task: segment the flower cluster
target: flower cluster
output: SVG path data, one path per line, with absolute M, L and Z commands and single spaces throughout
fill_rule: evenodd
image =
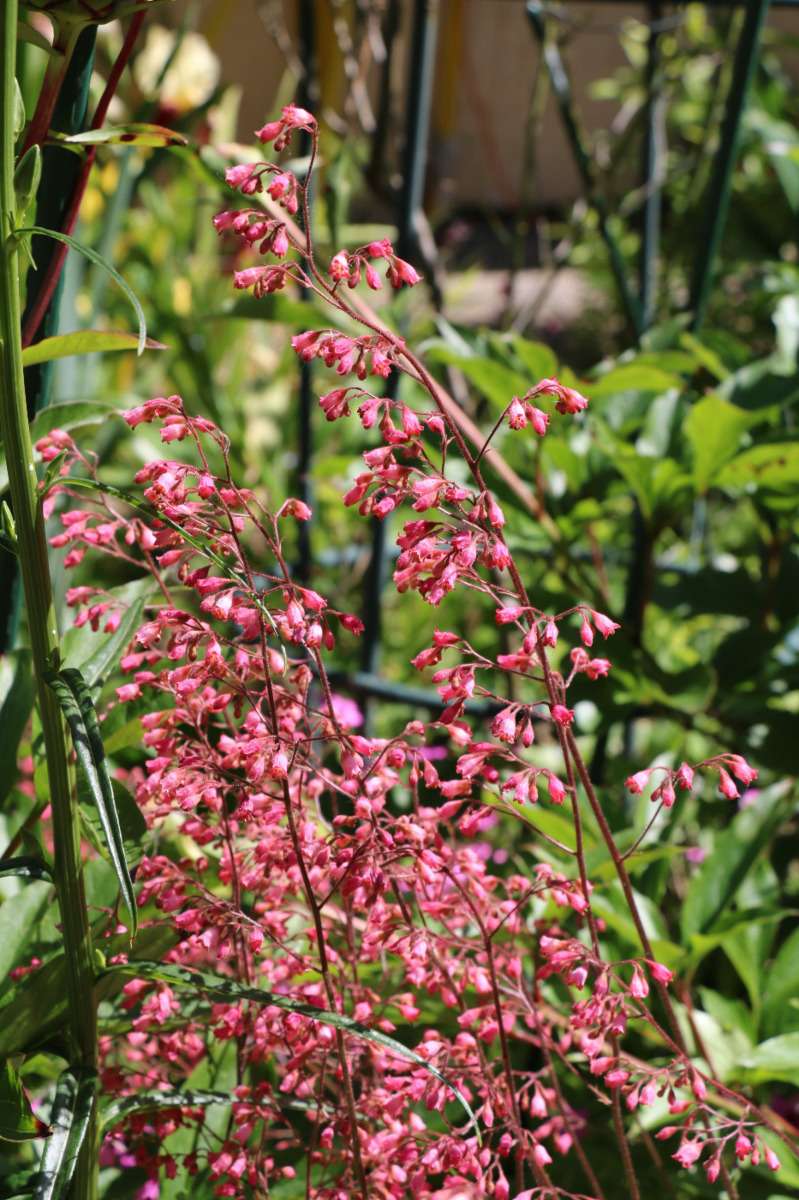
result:
M 143 569 L 153 580 L 143 620 L 122 658 L 116 701 L 140 721 L 143 758 L 122 774 L 154 834 L 152 851 L 137 866 L 140 905 L 154 929 L 166 933 L 166 962 L 213 971 L 243 988 L 223 1001 L 181 996 L 167 983 L 134 978 L 124 987 L 128 1031 L 102 1040 L 102 1083 L 119 1096 L 170 1089 L 205 1062 L 226 1063 L 236 1078 L 223 1132 L 192 1099 L 124 1120 L 105 1138 L 104 1161 L 143 1168 L 151 1178 L 206 1170 L 219 1196 L 263 1195 L 294 1175 L 291 1155 L 308 1157 L 306 1194 L 320 1200 L 361 1196 L 437 1198 L 556 1195 L 550 1168 L 572 1151 L 595 1188 L 579 1148 L 587 1119 L 562 1085 L 565 1072 L 628 1113 L 662 1099 L 682 1121 L 657 1136 L 681 1135 L 675 1161 L 688 1168 L 701 1158 L 712 1181 L 730 1160 L 778 1166 L 747 1103 L 696 1067 L 674 1011 L 671 969 L 653 953 L 627 873 L 581 753 L 573 683 L 607 677 L 612 662 L 588 652 L 620 630 L 617 621 L 584 602 L 557 613 L 535 605 L 527 593 L 507 538 L 505 513 L 482 475 L 482 456 L 502 422 L 544 436 L 549 423 L 581 414 L 589 402 L 578 390 L 545 378 L 509 404 L 483 446 L 468 447 L 420 360 L 390 331 L 366 321 L 362 333 L 309 330 L 291 339 L 297 354 L 359 381 L 397 371 L 427 388 L 429 411 L 344 383 L 320 397 L 327 420 L 345 419 L 352 403 L 373 444 L 342 500 L 365 515 L 397 519 L 396 589 L 416 591 L 434 607 L 456 588 L 466 589 L 503 640 L 492 653 L 456 631 L 437 628 L 411 661 L 418 672 L 430 671 L 442 705 L 432 721 L 409 720 L 390 738 L 363 735 L 331 685 L 328 656 L 341 637 L 358 636 L 362 622 L 292 575 L 283 541 L 284 522 L 311 518 L 308 504 L 291 498 L 275 510 L 231 476 L 226 437 L 211 421 L 192 415 L 178 396 L 156 398 L 125 413 L 128 426 L 155 425 L 163 443 L 186 442 L 190 461 L 155 457 L 135 475 L 142 499 L 133 506 L 98 487 L 80 502 L 69 472 L 95 475 L 96 466 L 59 430 L 38 443 L 44 461 L 60 460 L 60 476 L 45 502 L 63 526 L 53 539 L 72 568 L 94 550 Z M 299 255 L 291 276 L 352 320 L 340 283 L 378 285 L 372 260 L 384 259 L 393 286 L 419 279 L 386 241 L 335 255 L 326 276 L 314 262 L 312 243 L 283 221 L 250 210 L 219 214 L 214 223 L 262 253 Z M 640 954 L 621 963 L 608 956 L 583 846 L 584 814 L 595 818 L 639 937 Z M 717 771 L 724 796 L 757 778 L 742 756 L 729 753 L 692 765 L 650 767 L 629 776 L 627 790 L 639 794 L 657 774 L 653 798 L 670 808 L 700 770 Z M 307 199 L 295 177 L 274 163 L 231 168 L 227 182 L 249 197 L 265 191 L 290 214 Z M 514 858 L 489 835 L 504 814 L 531 826 L 548 799 L 574 834 L 570 845 L 546 833 Z M 79 623 L 113 631 L 123 615 L 113 596 L 78 585 L 68 593 Z M 298 129 L 317 139 L 314 117 L 290 105 L 257 135 L 280 151 Z M 236 273 L 234 286 L 266 291 L 285 284 L 290 268 L 258 265 Z M 627 1049 L 632 1024 L 645 1027 L 660 1049 L 655 1067 Z M 623 1163 L 630 1157 L 620 1114 L 614 1126 Z

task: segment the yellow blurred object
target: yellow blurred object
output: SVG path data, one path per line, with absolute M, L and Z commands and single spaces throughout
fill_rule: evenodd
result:
M 80 211 L 82 220 L 92 221 L 97 218 L 103 210 L 105 203 L 105 197 L 99 188 L 91 186 L 87 189 L 82 199 Z
M 136 57 L 133 68 L 137 84 L 145 95 L 158 95 L 161 105 L 183 113 L 197 108 L 208 100 L 219 82 L 220 74 L 219 60 L 201 33 L 189 31 L 182 34 L 179 45 L 159 87 L 159 79 L 174 49 L 178 35 L 162 26 L 151 26 L 142 50 Z
M 192 304 L 192 290 L 190 281 L 184 277 L 178 277 L 173 281 L 172 294 L 173 307 L 176 314 L 180 316 L 186 316 L 190 313 Z
M 119 168 L 117 162 L 112 159 L 105 163 L 99 172 L 99 181 L 101 189 L 105 195 L 109 195 L 116 191 L 119 180 Z

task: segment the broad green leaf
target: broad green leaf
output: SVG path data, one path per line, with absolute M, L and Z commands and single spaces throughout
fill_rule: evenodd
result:
M 509 405 L 514 396 L 524 395 L 531 385 L 530 379 L 495 359 L 485 357 L 460 355 L 444 347 L 435 346 L 430 348 L 426 356 L 429 360 L 457 367 L 463 374 L 492 404 L 497 411 Z
M 683 1004 L 674 1004 L 675 1012 L 686 1044 L 690 1052 L 704 1058 L 710 1070 L 722 1082 L 737 1077 L 740 1058 L 751 1051 L 752 1043 L 740 1029 L 728 1030 L 710 1013 L 694 1007 L 689 1017 Z M 699 1050 L 700 1043 L 707 1056 Z
M 799 1031 L 799 1008 L 791 1007 L 791 1001 L 799 998 L 799 929 L 795 929 L 785 941 L 765 974 L 761 1019 L 763 1033 L 767 1036 Z
M 737 814 L 727 829 L 717 837 L 712 855 L 707 858 L 691 881 L 682 907 L 681 924 L 683 938 L 688 940 L 695 934 L 709 932 L 726 913 L 736 893 L 774 833 L 783 816 L 784 794 L 773 789 L 770 794 L 763 791 L 754 805 Z
M 777 926 L 775 922 L 746 923 L 737 928 L 734 933 L 725 935 L 720 946 L 743 982 L 749 997 L 750 1006 L 758 1021 L 762 1000 L 766 965 L 771 953 Z M 781 890 L 778 876 L 768 859 L 763 855 L 748 873 L 736 896 L 736 904 L 741 908 L 760 907 L 778 909 Z
M 749 1043 L 749 1048 L 753 1047 L 756 1041 L 754 1027 L 753 1014 L 749 1008 L 743 1000 L 730 998 L 706 987 L 700 987 L 699 990 L 704 1008 L 726 1031 L 742 1033 Z
M 678 375 L 664 371 L 655 366 L 631 363 L 614 367 L 588 386 L 588 393 L 591 399 L 599 400 L 613 397 L 620 393 L 629 391 L 658 395 L 671 389 L 682 387 L 682 381 Z
M 51 902 L 52 888 L 46 881 L 33 881 L 15 895 L 0 902 L 0 981 L 6 981 L 10 970 L 23 962 L 27 945 L 30 941 L 37 925 L 42 918 Z
M 136 900 L 125 855 L 124 842 L 98 721 L 90 692 L 80 672 L 72 668 L 66 668 L 56 673 L 50 673 L 46 678 L 48 684 L 55 693 L 69 727 L 78 759 L 90 788 L 93 801 L 104 832 L 105 842 L 119 882 L 121 896 L 128 910 L 132 939 L 136 934 L 138 921 Z
M 142 743 L 143 729 L 140 717 L 135 717 L 125 722 L 104 738 L 104 742 L 107 754 L 112 756 L 125 749 L 135 746 L 141 747 Z
M 81 1147 L 88 1131 L 96 1101 L 97 1073 L 86 1068 L 68 1068 L 59 1078 L 50 1118 L 51 1134 L 45 1143 L 36 1178 L 35 1200 L 62 1200 L 68 1195 Z
M 799 1032 L 792 1032 L 766 1040 L 759 1045 L 750 1053 L 742 1057 L 740 1065 L 747 1073 L 749 1083 L 757 1083 L 769 1081 L 782 1081 L 794 1084 L 799 1076 Z
M 2 733 L 0 740 L 0 806 L 16 784 L 18 777 L 18 748 L 33 709 L 34 687 L 30 655 L 26 650 L 5 656 L 0 663 L 0 685 L 4 682 L 2 677 L 6 676 L 8 682 L 0 707 L 0 729 Z
M 12 1142 L 22 1142 L 43 1136 L 43 1127 L 34 1115 L 17 1073 L 9 1061 L 5 1061 L 0 1066 L 0 1140 Z
M 0 1000 L 0 1057 L 6 1057 L 23 1052 L 46 1041 L 54 1041 L 62 1033 L 67 1017 L 67 966 L 63 951 L 57 951 L 38 969 L 17 982 L 5 992 Z M 135 948 L 131 952 L 129 935 L 118 935 L 102 940 L 103 951 L 109 956 L 125 952 L 135 961 L 136 954 L 156 958 L 172 947 L 177 940 L 176 930 L 166 925 L 146 926 L 139 932 Z M 98 1001 L 111 998 L 121 988 L 121 981 L 107 976 L 97 984 L 96 993 Z M 107 925 L 107 919 L 103 917 L 97 936 L 103 933 Z
M 530 373 L 529 387 L 545 378 L 550 378 L 556 375 L 558 365 L 556 356 L 550 347 L 540 342 L 532 341 L 518 335 L 513 337 L 511 343 L 516 356 Z
M 217 1001 L 231 1003 L 243 1000 L 249 1000 L 300 1014 L 310 1019 L 338 1028 L 359 1039 L 381 1047 L 397 1056 L 424 1068 L 448 1088 L 465 1109 L 474 1128 L 478 1131 L 477 1120 L 465 1097 L 442 1073 L 418 1053 L 378 1030 L 366 1026 L 342 1014 L 319 1008 L 284 995 L 273 993 L 229 979 L 168 964 L 140 962 L 113 964 L 108 967 L 104 975 L 123 974 L 135 979 L 149 979 L 202 993 Z
M 716 395 L 708 395 L 692 406 L 685 421 L 684 429 L 693 454 L 693 477 L 697 493 L 704 494 L 713 482 L 721 468 L 734 457 L 739 447 L 741 436 L 753 423 L 752 414 L 729 403 Z
M 181 134 L 159 125 L 143 123 L 129 123 L 123 125 L 101 129 L 92 129 L 69 135 L 51 132 L 49 138 L 65 145 L 134 145 L 150 147 L 183 146 L 187 145 L 187 139 Z
M 142 354 L 147 342 L 145 315 L 139 300 L 127 282 L 103 256 L 64 233 L 37 226 L 29 226 L 15 231 L 14 236 L 18 238 L 31 237 L 35 235 L 46 237 L 59 241 L 84 255 L 90 261 L 104 270 L 111 276 L 129 300 L 137 316 L 139 331 L 137 346 L 137 353 Z
M 49 881 L 53 878 L 49 867 L 43 860 L 30 856 L 19 856 L 0 859 L 0 877 L 18 877 L 44 881 Z
M 153 593 L 153 582 L 149 577 L 107 591 L 106 596 L 127 607 L 116 630 L 109 634 L 92 630 L 88 623 L 80 627 L 70 629 L 63 638 L 63 660 L 66 666 L 79 669 L 87 685 L 93 687 L 101 685 L 118 664 L 141 621 L 147 597 Z
M 793 498 L 799 483 L 799 441 L 774 443 L 762 443 L 740 453 L 721 470 L 716 481 L 721 488 L 764 489 L 784 493 Z
M 23 366 L 27 367 L 67 357 L 114 351 L 139 350 L 139 340 L 136 335 L 126 332 L 94 330 L 83 330 L 45 338 L 24 348 L 22 353 Z M 167 349 L 165 345 L 147 337 L 143 348 L 158 350 Z
M 712 932 L 706 933 L 697 932 L 691 935 L 686 946 L 688 953 L 687 963 L 694 968 L 715 948 L 726 943 L 730 935 L 741 936 L 762 924 L 776 924 L 790 914 L 789 910 L 775 909 L 751 909 L 747 908 L 722 915 L 714 923 Z
M 230 1093 L 207 1091 L 196 1089 L 144 1092 L 110 1101 L 101 1108 L 99 1120 L 101 1131 L 105 1131 L 136 1114 L 166 1109 L 207 1107 L 213 1105 L 230 1105 L 233 1098 Z

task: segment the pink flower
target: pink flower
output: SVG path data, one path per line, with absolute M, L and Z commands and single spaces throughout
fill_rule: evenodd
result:
M 561 704 L 557 703 L 551 706 L 551 715 L 554 721 L 563 728 L 569 727 L 574 722 L 574 711 Z
M 723 767 L 719 767 L 719 790 L 724 797 L 733 800 L 738 800 L 738 789 L 729 774 Z
M 605 615 L 593 610 L 591 612 L 591 618 L 595 626 L 601 635 L 606 638 L 612 635 L 620 628 L 619 624 L 613 621 Z
M 702 1150 L 702 1144 L 698 1141 L 685 1141 L 672 1156 L 681 1166 L 687 1168 L 693 1165 L 700 1157 Z
M 654 960 L 646 959 L 645 962 L 653 978 L 658 982 L 667 985 L 671 983 L 673 979 L 673 972 L 664 965 Z
M 349 258 L 346 252 L 342 250 L 337 253 L 333 258 L 328 269 L 328 273 L 335 281 L 339 281 L 348 279 L 350 274 Z

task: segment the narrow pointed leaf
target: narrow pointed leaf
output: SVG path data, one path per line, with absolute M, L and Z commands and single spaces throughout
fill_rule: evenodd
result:
M 135 937 L 137 926 L 137 914 L 136 901 L 125 855 L 124 842 L 98 721 L 90 691 L 80 672 L 73 668 L 66 668 L 57 673 L 50 673 L 47 682 L 56 695 L 70 729 L 77 756 L 90 789 L 104 833 L 109 854 L 118 879 L 121 895 L 128 910 L 131 928 L 131 937 Z
M 300 1014 L 312 1020 L 341 1029 L 352 1036 L 383 1048 L 403 1059 L 425 1069 L 441 1082 L 461 1104 L 468 1115 L 471 1125 L 479 1132 L 475 1115 L 463 1094 L 435 1067 L 422 1056 L 390 1036 L 362 1024 L 345 1015 L 327 1010 L 278 994 L 213 975 L 186 969 L 172 964 L 141 962 L 111 965 L 103 974 L 122 973 L 138 979 L 150 979 L 203 993 L 213 1000 L 232 1003 L 243 1000 L 249 1000 Z
M 139 346 L 139 340 L 135 334 L 121 331 L 83 330 L 45 338 L 24 348 L 22 352 L 23 366 L 27 367 L 67 357 L 103 352 L 137 350 Z M 158 350 L 167 349 L 165 345 L 147 337 L 144 348 Z
M 186 1090 L 146 1091 L 113 1100 L 102 1108 L 100 1115 L 100 1126 L 101 1132 L 114 1127 L 122 1121 L 136 1114 L 159 1110 L 181 1108 L 197 1108 L 215 1105 L 229 1105 L 233 1099 L 230 1093 L 187 1089 Z
M 18 238 L 29 237 L 35 235 L 52 238 L 83 254 L 87 259 L 107 272 L 114 280 L 129 300 L 137 316 L 139 331 L 136 353 L 141 354 L 145 348 L 147 340 L 146 331 L 146 322 L 143 309 L 135 293 L 119 272 L 100 254 L 64 233 L 38 226 L 31 226 L 16 230 L 14 236 Z
M 141 123 L 129 123 L 124 125 L 102 129 L 90 129 L 77 134 L 65 135 L 51 132 L 48 136 L 62 144 L 73 145 L 135 145 L 151 147 L 184 146 L 188 144 L 186 138 L 181 134 L 160 125 Z
M 16 1070 L 6 1061 L 0 1065 L 0 1141 L 21 1142 L 43 1136 L 44 1129 L 33 1113 Z
M 0 859 L 0 877 L 11 876 L 23 877 L 32 879 L 49 881 L 52 877 L 51 872 L 47 864 L 40 860 L 29 856 L 20 856 L 6 859 Z
M 96 1087 L 96 1072 L 84 1068 L 71 1068 L 62 1073 L 59 1079 L 50 1119 L 52 1132 L 45 1144 L 36 1181 L 34 1200 L 60 1200 L 67 1195 L 75 1170 L 79 1153 L 88 1131 L 95 1103 Z

